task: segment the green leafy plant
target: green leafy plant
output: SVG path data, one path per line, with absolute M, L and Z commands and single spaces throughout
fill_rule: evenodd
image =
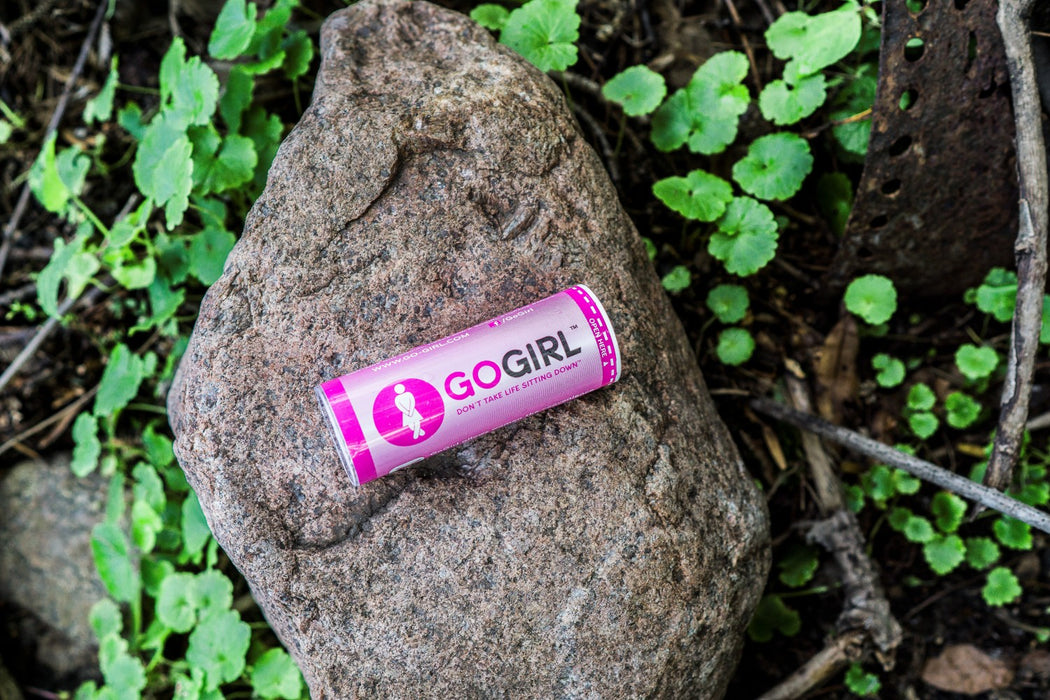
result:
M 807 142 L 799 136 L 791 133 L 776 133 L 760 137 L 751 144 L 746 155 L 733 166 L 733 177 L 746 192 L 761 199 L 772 200 L 786 200 L 795 194 L 812 168 L 813 159 Z
M 685 177 L 671 177 L 660 180 L 653 185 L 653 192 L 665 205 L 689 219 L 704 221 L 714 221 L 724 214 L 727 205 L 732 199 L 732 187 L 723 179 L 700 170 L 694 170 Z
M 253 98 L 256 77 L 275 72 L 294 82 L 308 71 L 315 50 L 307 34 L 290 23 L 296 0 L 278 0 L 265 14 L 243 0 L 230 0 L 221 11 L 208 45 L 213 57 L 232 63 L 224 86 L 203 58 L 190 55 L 182 39 L 174 40 L 161 59 L 155 103 L 144 108 L 127 95 L 117 78 L 117 56 L 100 91 L 85 104 L 85 124 L 105 123 L 111 138 L 124 138 L 140 203 L 108 226 L 82 198 L 86 184 L 99 175 L 103 160 L 74 146 L 60 149 L 54 136 L 45 143 L 29 174 L 31 190 L 43 207 L 76 227 L 70 240 L 56 239 L 53 255 L 38 277 L 38 304 L 48 316 L 58 317 L 60 295 L 74 300 L 90 285 L 124 289 L 125 302 L 116 313 L 131 315 L 130 323 L 98 341 L 106 361 L 92 406 L 73 420 L 73 473 L 82 476 L 98 471 L 110 480 L 106 518 L 91 531 L 91 552 L 108 597 L 95 605 L 90 619 L 98 640 L 102 684 L 88 681 L 75 692 L 78 700 L 149 697 L 213 698 L 240 692 L 263 698 L 300 698 L 304 692 L 303 680 L 288 654 L 251 627 L 233 607 L 234 584 L 219 567 L 218 547 L 209 531 L 199 503 L 175 462 L 164 419 L 153 418 L 187 341 L 182 324 L 195 313 L 191 300 L 218 277 L 235 239 L 229 224 L 241 220 L 259 191 L 286 126 Z
M 990 376 L 999 364 L 999 358 L 994 349 L 986 346 L 979 347 L 971 344 L 964 344 L 958 348 L 955 354 L 955 363 L 962 374 L 968 379 L 972 381 L 980 380 Z
M 797 634 L 801 628 L 801 618 L 798 612 L 786 605 L 780 596 L 775 594 L 766 594 L 760 601 L 753 615 L 748 627 L 748 634 L 753 641 L 760 642 L 770 641 L 773 637 L 775 631 L 785 636 L 791 637 Z
M 729 272 L 742 276 L 752 275 L 765 266 L 775 256 L 779 234 L 775 219 L 767 206 L 749 197 L 735 197 L 728 205 L 724 214 L 717 222 L 718 229 L 711 236 L 708 246 L 708 252 L 723 263 Z
M 691 282 L 691 275 L 688 268 L 678 264 L 662 277 L 661 282 L 665 290 L 672 293 L 677 293 L 689 287 Z
M 847 688 L 853 693 L 862 697 L 877 696 L 881 688 L 881 683 L 876 675 L 870 672 L 865 671 L 859 663 L 854 662 L 847 670 L 844 677 L 844 682 Z
M 654 114 L 651 137 L 655 146 L 662 151 L 673 151 L 687 144 L 690 151 L 709 155 L 721 152 L 736 139 L 739 117 L 746 111 L 751 99 L 747 89 L 742 83 L 749 69 L 746 55 L 735 51 L 726 51 L 714 55 L 698 68 L 687 86 L 674 92 Z
M 876 381 L 881 387 L 888 388 L 896 387 L 903 382 L 905 374 L 905 366 L 900 360 L 884 353 L 878 353 L 872 359 L 872 367 L 877 370 Z
M 777 567 L 780 571 L 777 578 L 784 584 L 793 588 L 798 588 L 808 583 L 814 577 L 819 565 L 818 551 L 813 547 L 806 545 L 800 545 L 791 548 L 786 554 L 777 560 Z
M 750 359 L 755 347 L 754 339 L 746 329 L 736 327 L 726 329 L 720 332 L 716 352 L 721 362 L 728 365 L 739 365 Z
M 976 422 L 981 412 L 981 404 L 970 396 L 962 392 L 952 392 L 946 398 L 944 404 L 947 423 L 953 428 L 962 429 L 968 428 Z
M 575 64 L 578 59 L 578 51 L 575 43 L 579 37 L 580 18 L 576 11 L 577 0 L 530 0 L 520 7 L 510 12 L 500 28 L 500 41 L 519 53 L 542 71 L 563 70 Z M 492 10 L 486 10 L 481 17 L 494 24 L 499 21 Z
M 897 307 L 897 297 L 896 290 L 892 282 L 884 276 L 872 274 L 856 278 L 849 284 L 845 293 L 844 300 L 847 309 L 868 323 L 874 325 L 883 324 L 891 318 Z
M 749 302 L 747 290 L 742 286 L 731 284 L 720 284 L 709 291 L 706 301 L 706 305 L 722 323 L 736 323 L 744 319 L 748 310 Z
M 929 386 L 923 383 L 917 383 L 910 388 L 904 413 L 910 427 L 915 434 L 923 440 L 929 437 L 939 428 L 939 420 L 932 410 L 936 401 L 936 396 Z
M 666 85 L 663 76 L 647 67 L 638 65 L 630 67 L 610 79 L 602 88 L 602 94 L 610 101 L 619 104 L 628 116 L 639 116 L 649 114 L 659 107 L 666 94 Z
M 988 605 L 998 607 L 1015 601 L 1021 596 L 1022 590 L 1016 577 L 1009 568 L 999 566 L 989 572 L 986 583 L 981 592 L 984 599 Z

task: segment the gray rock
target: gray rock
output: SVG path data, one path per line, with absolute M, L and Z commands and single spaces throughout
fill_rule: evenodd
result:
M 606 175 L 552 82 L 463 16 L 421 1 L 367 0 L 331 16 L 322 32 L 322 66 L 310 108 L 284 143 L 221 279 L 210 289 L 169 398 L 176 452 L 218 540 L 247 579 L 268 619 L 301 666 L 314 697 L 713 697 L 722 694 L 741 648 L 744 629 L 768 569 L 767 516 L 761 499 L 713 408 L 687 340 Z M 313 397 L 313 386 L 581 282 L 590 285 L 609 310 L 625 361 L 620 383 L 479 438 L 459 449 L 355 489 L 344 474 Z
M 91 605 L 108 595 L 95 569 L 90 543 L 91 529 L 104 519 L 108 480 L 96 474 L 80 479 L 72 475 L 67 455 L 53 458 L 50 462 L 25 461 L 7 472 L 0 483 L 0 599 L 21 609 L 9 622 L 19 630 L 19 637 L 39 663 L 57 677 L 78 677 L 97 673 L 96 640 L 88 620 Z

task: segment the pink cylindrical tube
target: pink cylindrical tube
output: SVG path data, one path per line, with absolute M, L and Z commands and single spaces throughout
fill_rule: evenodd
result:
M 621 362 L 613 328 L 602 305 L 587 286 L 577 285 L 557 294 L 371 366 L 321 384 L 315 389 L 336 442 L 340 458 L 355 486 L 377 478 L 477 436 L 612 383 L 619 378 Z

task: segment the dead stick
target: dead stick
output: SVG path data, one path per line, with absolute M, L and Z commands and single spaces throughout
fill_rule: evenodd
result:
M 100 385 L 96 386 L 47 418 L 16 435 L 0 445 L 0 455 L 11 449 L 20 445 L 24 440 L 42 431 L 53 424 L 66 422 L 68 417 L 75 417 L 80 408 L 97 393 Z
M 762 700 L 788 700 L 798 697 L 824 682 L 851 662 L 861 658 L 872 642 L 881 658 L 892 659 L 892 653 L 901 642 L 902 628 L 893 616 L 874 565 L 866 554 L 864 538 L 854 514 L 846 508 L 840 481 L 818 436 L 812 432 L 802 431 L 803 446 L 816 488 L 816 497 L 821 510 L 828 517 L 812 526 L 807 534 L 807 540 L 817 542 L 832 555 L 841 572 L 845 601 L 836 625 L 839 633 L 827 642 L 824 648 L 799 669 L 762 696 Z M 799 377 L 789 374 L 785 378 L 789 398 L 799 410 L 799 415 L 808 415 L 812 408 L 806 387 Z
M 880 652 L 889 653 L 899 645 L 902 635 L 900 626 L 893 616 L 883 590 L 875 567 L 866 553 L 865 540 L 855 516 L 846 506 L 841 483 L 819 438 L 813 432 L 803 431 L 803 444 L 815 483 L 818 501 L 826 518 L 814 524 L 807 534 L 807 540 L 818 543 L 833 556 L 841 571 L 845 603 L 836 625 L 841 634 L 860 629 L 873 641 Z M 812 408 L 808 393 L 801 379 L 788 373 L 786 380 L 789 396 L 801 414 L 810 415 Z
M 1041 109 L 1028 27 L 1034 0 L 1001 0 L 996 18 L 1004 43 L 1012 92 L 1015 121 L 1017 162 L 1020 196 L 1018 234 L 1015 246 L 1018 281 L 1016 309 L 1013 320 L 1012 339 L 997 431 L 984 482 L 991 487 L 1002 491 L 1009 485 L 1020 448 L 1027 416 L 1040 330 L 1044 290 L 1047 270 L 1047 179 L 1046 152 L 1043 138 Z
M 809 432 L 802 432 L 802 443 L 816 490 L 818 505 L 822 514 L 828 515 L 844 508 L 845 502 L 840 484 L 826 452 L 817 435 Z M 785 379 L 789 397 L 796 410 L 806 413 L 812 412 L 812 407 L 805 385 L 801 379 L 791 374 L 787 374 Z
M 81 297 L 67 297 L 58 308 L 58 316 L 51 317 L 41 326 L 33 337 L 0 376 L 0 392 L 8 383 L 35 352 L 43 342 L 60 323 L 62 317 Z M 89 304 L 94 302 L 103 291 L 98 288 L 93 288 L 82 298 Z
M 837 637 L 810 659 L 798 670 L 784 681 L 760 696 L 759 700 L 792 700 L 801 696 L 809 690 L 822 684 L 849 664 L 861 657 L 865 635 L 862 631 L 854 631 Z
M 100 0 L 95 16 L 81 47 L 80 52 L 49 122 L 43 139 L 45 143 L 57 129 L 66 109 L 71 92 L 83 69 L 109 3 L 108 0 Z M 4 229 L 3 240 L 0 244 L 0 278 L 2 276 L 14 234 L 27 207 L 31 190 L 27 179 L 21 191 L 11 218 Z
M 1002 493 L 896 449 L 861 435 L 851 430 L 834 425 L 815 416 L 799 412 L 772 400 L 757 397 L 749 403 L 754 410 L 821 436 L 879 462 L 901 469 L 916 477 L 1024 522 L 1044 532 L 1050 533 L 1050 515 L 1007 496 Z
M 751 45 L 742 27 L 742 23 L 741 18 L 732 0 L 725 0 L 725 4 L 740 35 L 741 41 L 750 65 L 752 76 L 757 90 L 761 92 L 763 87 L 761 82 L 761 78 Z

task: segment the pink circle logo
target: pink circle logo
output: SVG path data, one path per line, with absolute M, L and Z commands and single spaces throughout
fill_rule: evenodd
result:
M 375 426 L 386 441 L 396 446 L 406 447 L 420 443 L 435 434 L 443 421 L 444 413 L 443 401 L 437 389 L 428 383 L 419 379 L 409 378 L 388 386 L 378 393 L 373 406 L 373 417 Z

